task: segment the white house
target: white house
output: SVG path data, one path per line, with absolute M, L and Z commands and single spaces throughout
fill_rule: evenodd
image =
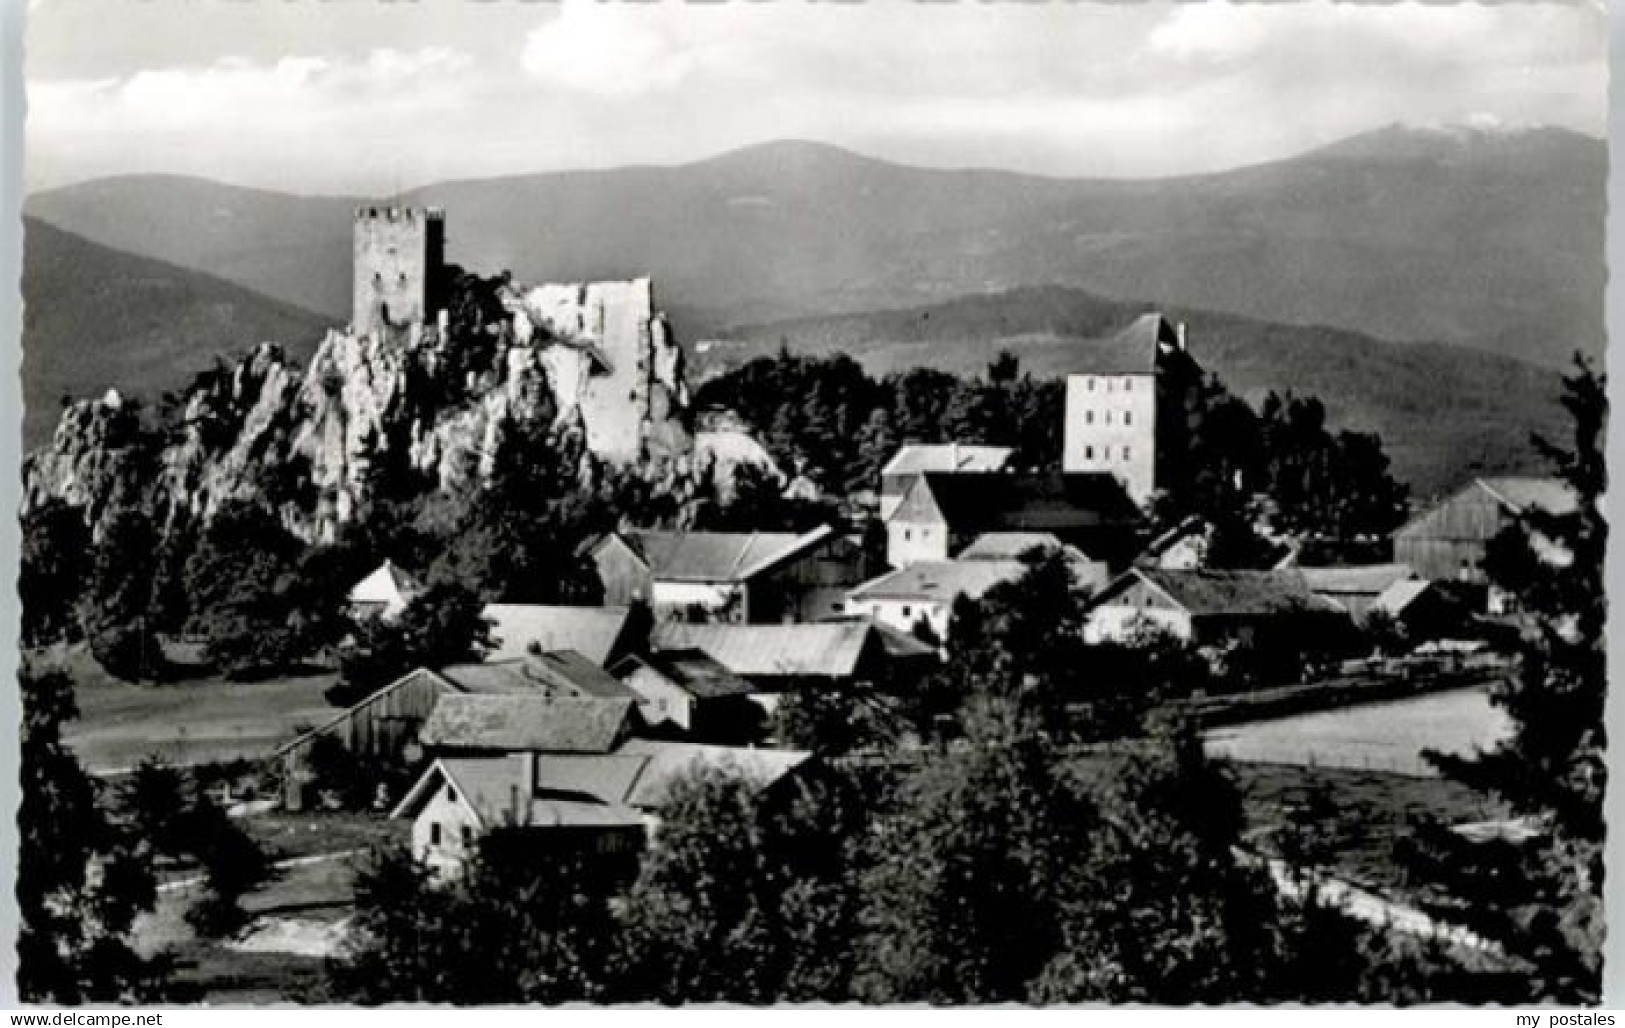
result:
M 358 617 L 376 616 L 388 620 L 395 618 L 411 600 L 423 592 L 424 586 L 414 577 L 390 560 L 385 561 L 351 588 L 348 601 L 353 614 Z

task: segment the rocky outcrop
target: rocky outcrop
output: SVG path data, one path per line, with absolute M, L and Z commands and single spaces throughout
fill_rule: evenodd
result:
M 122 489 L 145 489 L 147 507 L 163 518 L 208 518 L 233 499 L 269 500 L 293 532 L 311 541 L 327 539 L 362 509 L 381 474 L 402 468 L 449 493 L 459 493 L 491 473 L 507 428 L 545 418 L 556 428 L 580 430 L 595 460 L 632 469 L 676 493 L 690 492 L 719 466 L 731 476 L 734 459 L 719 461 L 715 446 L 695 447 L 681 347 L 655 304 L 649 279 L 624 282 L 504 288 L 502 300 L 512 319 L 507 324 L 478 326 L 479 337 L 459 339 L 435 326 L 370 334 L 330 331 L 302 373 L 275 344 L 261 344 L 235 365 L 198 378 L 160 445 L 141 448 L 134 415 L 116 394 L 67 406 L 50 445 L 25 460 L 25 508 L 56 498 L 83 508 L 94 524 Z

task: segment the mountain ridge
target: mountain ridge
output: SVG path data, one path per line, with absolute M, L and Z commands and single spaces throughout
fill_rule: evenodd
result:
M 507 266 L 525 280 L 587 280 L 649 274 L 661 283 L 674 317 L 700 335 L 762 321 L 930 303 L 966 293 L 1056 281 L 1118 299 L 1141 297 L 1290 324 L 1325 324 L 1394 340 L 1434 339 L 1559 366 L 1573 348 L 1602 351 L 1604 143 L 1563 128 L 1441 137 L 1426 130 L 1389 128 L 1350 138 L 1289 158 L 1222 172 L 1150 180 L 1050 178 L 994 169 L 923 168 L 869 157 L 827 143 L 780 141 L 729 151 L 696 162 L 443 181 L 402 193 L 401 200 L 446 207 L 451 259 L 487 273 Z M 34 195 L 29 212 L 96 242 L 201 270 L 336 319 L 347 315 L 350 213 L 361 197 L 293 195 L 178 176 L 104 179 Z

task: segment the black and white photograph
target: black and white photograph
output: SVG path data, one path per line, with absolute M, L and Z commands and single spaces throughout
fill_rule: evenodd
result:
M 26 0 L 21 222 L 19 435 L 15 996 L 27 1007 L 727 1006 L 1510 1005 L 1595 1010 L 1604 1002 L 1606 369 L 1609 16 L 1604 4 L 577 0 Z

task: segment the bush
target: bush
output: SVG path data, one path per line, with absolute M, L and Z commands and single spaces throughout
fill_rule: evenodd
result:
M 140 625 L 116 625 L 92 632 L 89 639 L 92 656 L 103 669 L 115 677 L 127 681 L 150 681 L 162 678 L 166 665 L 161 646 L 155 634 Z

